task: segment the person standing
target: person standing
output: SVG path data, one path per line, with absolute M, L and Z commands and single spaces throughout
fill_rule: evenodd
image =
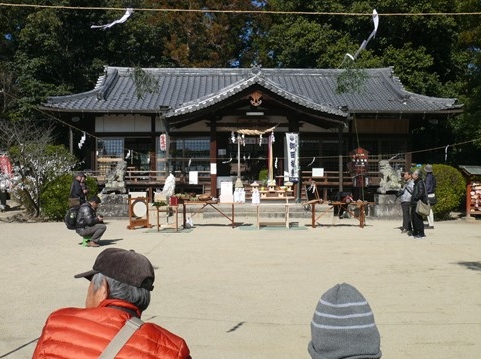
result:
M 7 175 L 0 172 L 0 212 L 6 211 L 9 208 L 7 204 L 8 189 L 10 180 L 9 182 Z
M 134 251 L 117 248 L 110 248 L 101 252 L 97 257 L 92 270 L 73 276 L 77 278 L 84 278 L 90 281 L 85 302 L 85 308 L 65 308 L 54 311 L 47 319 L 33 354 L 33 359 L 55 358 L 59 359 L 76 358 L 90 359 L 99 358 L 109 344 L 125 325 L 129 325 L 132 318 L 140 319 L 141 315 L 149 306 L 155 278 L 154 268 L 146 257 Z M 119 359 L 136 358 L 152 359 L 156 358 L 175 359 L 190 359 L 190 351 L 184 339 L 153 323 L 138 321 L 139 326 L 116 354 L 111 351 L 111 356 Z
M 422 201 L 426 204 L 428 203 L 425 185 L 420 175 L 419 170 L 415 170 L 412 175 L 414 181 L 414 185 L 411 200 L 411 215 L 413 231 L 412 233 L 414 238 L 421 238 L 425 237 L 424 228 L 423 216 L 416 212 L 416 208 L 418 201 Z
M 423 168 L 426 173 L 425 181 L 426 189 L 428 200 L 431 206 L 436 203 L 436 198 L 435 193 L 437 184 L 436 179 L 433 173 L 432 165 L 428 164 Z M 434 217 L 432 207 L 428 216 L 427 215 L 428 225 L 428 229 L 434 229 Z
M 92 196 L 87 202 L 81 205 L 77 217 L 77 225 L 76 232 L 81 236 L 88 241 L 86 245 L 89 247 L 100 247 L 99 241 L 106 230 L 106 226 L 103 222 L 103 217 L 96 214 L 96 212 L 98 207 L 101 202 L 100 198 L 97 196 Z
M 88 191 L 88 190 L 85 185 L 86 174 L 82 173 L 83 172 L 78 172 L 73 180 L 70 191 L 70 195 L 69 198 L 72 199 L 78 199 L 79 201 L 79 205 L 81 205 L 86 202 L 86 195 Z
M 411 199 L 413 191 L 414 183 L 412 176 L 412 171 L 405 171 L 403 175 L 403 180 L 404 178 L 405 183 L 403 187 L 399 193 L 403 217 L 403 221 L 401 229 L 401 233 L 407 233 L 408 235 L 412 235 L 411 211 Z

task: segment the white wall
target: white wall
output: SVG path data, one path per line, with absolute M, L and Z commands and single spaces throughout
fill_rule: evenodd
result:
M 95 120 L 95 132 L 99 133 L 106 132 L 151 132 L 151 121 L 150 117 L 146 116 L 136 115 L 137 116 L 129 115 L 106 115 L 108 116 L 97 117 Z

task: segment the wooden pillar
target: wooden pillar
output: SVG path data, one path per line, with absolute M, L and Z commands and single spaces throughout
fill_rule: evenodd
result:
M 156 153 L 157 146 L 158 136 L 156 136 L 155 127 L 155 115 L 151 117 L 151 142 L 149 153 L 149 177 L 151 177 L 151 173 L 156 171 L 157 161 L 157 151 Z
M 343 192 L 343 158 L 342 154 L 343 150 L 343 138 L 342 134 L 343 130 L 343 126 L 342 125 L 338 127 L 338 132 L 339 152 L 339 161 L 338 166 L 339 176 L 339 192 Z

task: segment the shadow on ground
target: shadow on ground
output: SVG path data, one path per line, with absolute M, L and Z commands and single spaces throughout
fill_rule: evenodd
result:
M 465 267 L 469 269 L 477 271 L 481 271 L 481 261 L 477 261 L 479 262 L 457 262 L 457 264 Z

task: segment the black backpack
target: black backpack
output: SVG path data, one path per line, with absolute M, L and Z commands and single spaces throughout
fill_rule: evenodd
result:
M 77 217 L 80 207 L 70 207 L 65 215 L 64 222 L 69 230 L 75 230 L 77 227 Z

